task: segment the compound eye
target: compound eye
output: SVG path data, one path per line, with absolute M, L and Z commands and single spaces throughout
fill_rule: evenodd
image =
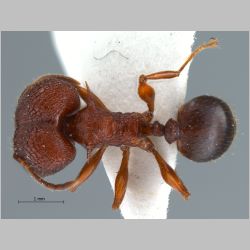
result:
M 235 134 L 236 127 L 236 123 L 232 113 L 228 105 L 218 98 L 211 96 L 200 96 L 193 99 L 181 107 L 178 113 L 178 121 L 180 132 L 177 142 L 178 150 L 185 156 L 193 161 L 202 162 L 210 161 L 219 157 L 228 149 L 231 144 Z

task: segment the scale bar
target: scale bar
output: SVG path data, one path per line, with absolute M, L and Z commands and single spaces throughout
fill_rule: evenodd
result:
M 60 201 L 48 201 L 44 200 L 46 201 L 33 200 L 27 201 L 29 200 L 25 201 L 22 201 L 18 200 L 18 204 L 21 203 L 63 203 L 64 205 L 64 200 Z

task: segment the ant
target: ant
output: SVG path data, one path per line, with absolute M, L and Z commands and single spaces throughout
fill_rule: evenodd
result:
M 115 181 L 115 192 L 112 208 L 118 209 L 125 195 L 128 178 L 128 167 L 130 147 L 138 147 L 152 154 L 158 163 L 161 174 L 166 183 L 181 193 L 184 199 L 188 199 L 190 193 L 176 173 L 161 156 L 148 136 L 164 136 L 169 144 L 176 142 L 178 151 L 186 157 L 196 162 L 205 162 L 218 158 L 228 149 L 235 135 L 236 124 L 229 106 L 221 100 L 212 96 L 200 96 L 193 99 L 179 108 L 176 120 L 170 118 L 164 126 L 157 121 L 152 123 L 154 108 L 154 89 L 148 85 L 148 80 L 168 79 L 178 77 L 187 64 L 199 53 L 206 48 L 215 48 L 218 43 L 217 39 L 211 38 L 208 42 L 195 49 L 180 68 L 176 71 L 163 71 L 139 77 L 138 93 L 140 97 L 148 105 L 148 110 L 143 113 L 134 112 L 130 113 L 112 112 L 102 102 L 90 89 L 86 82 L 86 88 L 81 87 L 80 83 L 73 79 L 62 75 L 46 75 L 39 78 L 26 88 L 19 99 L 15 114 L 14 157 L 36 181 L 48 188 L 54 190 L 66 190 L 74 191 L 92 174 L 97 167 L 107 147 L 112 146 L 120 147 L 123 154 L 121 165 Z M 76 154 L 75 141 L 87 149 L 87 161 L 75 179 L 61 184 L 48 183 L 43 177 L 55 174 L 72 162 Z M 80 109 L 80 97 L 87 103 L 86 107 Z

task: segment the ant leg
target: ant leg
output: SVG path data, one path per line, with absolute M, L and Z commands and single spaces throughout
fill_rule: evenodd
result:
M 147 82 L 147 78 L 143 75 L 142 74 L 139 78 L 138 94 L 142 100 L 146 102 L 148 107 L 149 113 L 150 114 L 152 114 L 154 111 L 154 104 L 155 92 L 153 88 L 146 83 Z
M 30 166 L 23 160 L 19 157 L 15 157 L 15 158 L 24 168 L 37 182 L 49 189 L 56 190 L 63 190 L 68 188 L 72 185 L 73 181 L 66 182 L 62 184 L 56 184 L 50 183 L 46 181 L 38 175 L 32 171 Z
M 163 71 L 151 74 L 144 76 L 146 79 L 147 80 L 167 79 L 173 78 L 179 76 L 181 72 L 190 61 L 198 54 L 205 49 L 210 48 L 215 48 L 218 44 L 218 40 L 215 38 L 210 38 L 210 39 L 208 42 L 201 45 L 192 52 L 180 68 L 176 71 Z
M 30 173 L 33 178 L 39 183 L 49 189 L 56 190 L 61 190 L 68 189 L 71 191 L 75 191 L 76 188 L 92 174 L 98 165 L 107 146 L 103 146 L 91 157 L 83 167 L 78 175 L 75 180 L 63 183 L 64 184 L 54 184 L 46 181 L 42 178 L 33 172 L 30 167 L 25 161 L 18 157 L 16 157 L 16 160 L 20 162 L 28 173 Z
M 142 138 L 140 141 L 140 145 L 137 146 L 144 150 L 153 154 L 159 166 L 161 174 L 165 182 L 171 186 L 173 188 L 181 193 L 184 198 L 184 199 L 188 199 L 188 198 L 190 194 L 180 178 L 179 178 L 177 174 L 161 156 L 157 150 L 156 150 L 152 141 L 148 138 Z
M 94 155 L 90 157 L 81 170 L 79 174 L 76 178 L 72 183 L 68 189 L 72 192 L 73 192 L 89 177 L 94 171 L 97 167 L 107 147 L 108 146 L 102 146 Z
M 190 195 L 190 194 L 180 178 L 178 176 L 175 171 L 171 168 L 161 156 L 158 151 L 154 148 L 153 148 L 151 152 L 152 152 L 154 156 L 157 161 L 160 168 L 161 174 L 165 182 L 169 184 L 172 187 L 181 193 L 184 198 L 185 199 L 187 200 Z
M 169 70 L 167 71 L 162 71 L 154 73 L 147 75 L 141 75 L 139 78 L 139 82 L 138 93 L 142 100 L 146 102 L 148 106 L 149 112 L 153 112 L 154 110 L 154 95 L 155 97 L 154 89 L 147 84 L 147 80 L 151 80 L 168 79 L 176 77 L 178 77 L 187 64 L 198 54 L 203 50 L 208 48 L 212 48 L 216 47 L 218 43 L 217 39 L 213 38 L 212 38 L 206 43 L 201 45 L 193 51 L 180 68 L 176 71 Z
M 128 178 L 128 168 L 129 152 L 129 148 L 127 147 L 121 147 L 121 149 L 123 152 L 123 156 L 121 165 L 118 173 L 116 178 L 115 185 L 115 195 L 114 200 L 112 205 L 112 209 L 118 209 L 124 197 L 126 190 Z

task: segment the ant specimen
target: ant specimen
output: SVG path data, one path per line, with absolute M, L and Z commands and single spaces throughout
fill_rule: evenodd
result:
M 26 88 L 19 99 L 15 115 L 16 128 L 14 138 L 14 157 L 39 183 L 52 190 L 61 190 L 66 189 L 74 191 L 92 174 L 97 167 L 107 147 L 112 146 L 120 147 L 123 153 L 121 165 L 115 181 L 115 194 L 112 209 L 118 209 L 125 195 L 128 177 L 128 167 L 130 147 L 138 147 L 152 154 L 155 158 L 159 166 L 161 174 L 166 183 L 181 193 L 186 200 L 190 193 L 176 173 L 161 156 L 148 136 L 164 136 L 168 143 L 176 142 L 178 150 L 185 156 L 193 161 L 202 162 L 208 161 L 218 158 L 228 149 L 235 135 L 236 124 L 231 111 L 227 104 L 218 98 L 211 96 L 200 96 L 193 99 L 179 108 L 176 120 L 170 118 L 164 126 L 157 121 L 152 123 L 154 108 L 154 89 L 147 84 L 148 80 L 166 79 L 178 77 L 187 64 L 199 53 L 206 48 L 213 48 L 217 46 L 217 39 L 211 38 L 208 42 L 195 49 L 180 68 L 176 71 L 163 71 L 147 75 L 140 75 L 139 80 L 138 93 L 141 99 L 146 102 L 149 110 L 142 113 L 129 113 L 111 112 L 89 88 L 86 82 L 86 88 L 81 87 L 79 82 L 71 78 L 60 75 L 47 75 L 39 78 Z M 43 177 L 54 174 L 64 168 L 74 159 L 76 152 L 74 141 L 87 148 L 87 161 L 75 179 L 62 184 L 55 184 L 45 181 Z M 86 102 L 87 106 L 80 110 L 80 97 Z

